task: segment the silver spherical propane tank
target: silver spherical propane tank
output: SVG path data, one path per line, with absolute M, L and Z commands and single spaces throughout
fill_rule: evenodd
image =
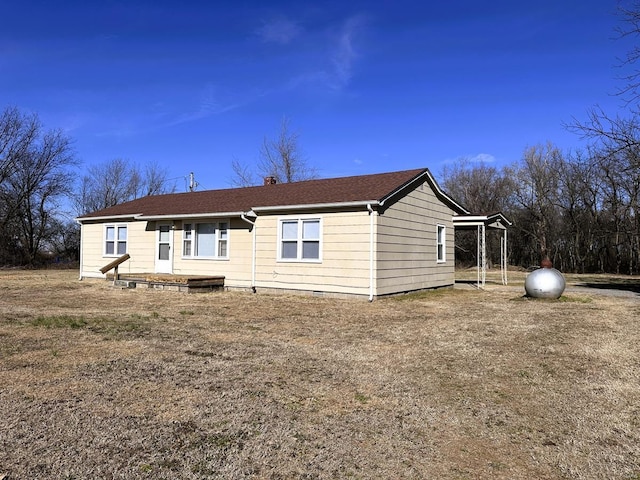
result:
M 543 266 L 529 274 L 525 280 L 525 290 L 528 296 L 536 298 L 547 298 L 556 299 L 561 296 L 566 286 L 566 282 L 564 276 L 557 270 L 551 267 L 550 262 L 543 262 Z

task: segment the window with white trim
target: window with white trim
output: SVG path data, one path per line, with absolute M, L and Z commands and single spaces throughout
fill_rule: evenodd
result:
M 185 222 L 183 225 L 183 252 L 182 256 L 186 258 L 228 258 L 228 222 Z
M 116 225 L 105 225 L 105 229 L 104 256 L 120 256 L 127 253 L 127 225 Z
M 437 262 L 446 262 L 446 231 L 444 225 L 437 225 Z
M 278 259 L 284 261 L 321 261 L 321 218 L 288 218 L 280 220 L 278 238 L 279 238 L 278 253 Z

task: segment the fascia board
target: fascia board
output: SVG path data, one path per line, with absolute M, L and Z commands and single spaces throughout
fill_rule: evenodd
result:
M 484 223 L 488 220 L 488 216 L 474 215 L 463 215 L 459 216 L 454 216 L 453 219 L 454 223 L 464 223 L 475 222 Z
M 513 223 L 501 213 L 497 213 L 488 216 L 488 220 L 494 220 L 499 222 L 503 222 L 505 223 L 509 226 L 513 225 Z
M 368 205 L 376 206 L 381 203 L 377 200 L 371 200 L 367 201 L 345 202 L 313 204 L 288 205 L 257 207 L 252 207 L 252 211 L 259 214 L 260 212 L 267 213 L 281 211 L 299 210 L 320 209 L 342 208 L 359 207 L 365 207 Z
M 162 220 L 181 219 L 204 218 L 218 218 L 235 217 L 239 217 L 245 212 L 222 212 L 218 213 L 202 213 L 194 214 L 184 213 L 165 215 L 148 215 L 140 214 L 135 217 L 136 220 L 146 220 L 151 221 Z
M 78 217 L 74 220 L 80 224 L 87 222 L 97 221 L 116 220 L 130 219 L 134 220 L 142 214 L 124 214 L 122 215 L 101 216 L 91 217 Z

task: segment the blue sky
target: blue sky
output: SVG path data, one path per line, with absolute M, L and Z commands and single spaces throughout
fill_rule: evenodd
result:
M 580 147 L 581 140 L 562 126 L 574 117 L 584 118 L 588 108 L 598 104 L 608 112 L 617 112 L 621 100 L 612 95 L 621 84 L 616 64 L 629 48 L 629 40 L 616 39 L 615 26 L 620 25 L 615 0 L 459 1 L 198 2 L 140 1 L 0 1 L 0 107 L 16 106 L 24 112 L 36 112 L 47 128 L 62 128 L 75 142 L 76 153 L 84 166 L 120 157 L 142 164 L 154 162 L 167 169 L 180 192 L 184 187 L 183 178 L 193 171 L 201 189 L 230 187 L 232 158 L 248 164 L 256 162 L 263 137 L 276 137 L 282 118 L 287 116 L 309 164 L 316 167 L 321 177 L 346 176 L 427 166 L 437 175 L 446 163 L 460 157 L 480 158 L 500 166 L 519 160 L 525 147 L 550 141 L 565 149 Z

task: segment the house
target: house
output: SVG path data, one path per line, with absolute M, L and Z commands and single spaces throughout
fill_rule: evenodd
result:
M 120 266 L 120 274 L 151 272 L 179 275 L 224 276 L 224 288 L 263 291 L 283 290 L 367 296 L 370 300 L 377 296 L 454 285 L 454 217 L 469 215 L 468 211 L 441 190 L 429 170 L 424 168 L 396 172 L 278 184 L 268 177 L 261 186 L 148 196 L 84 215 L 76 220 L 81 224 L 80 277 L 105 277 L 100 268 L 126 253 L 131 257 Z

